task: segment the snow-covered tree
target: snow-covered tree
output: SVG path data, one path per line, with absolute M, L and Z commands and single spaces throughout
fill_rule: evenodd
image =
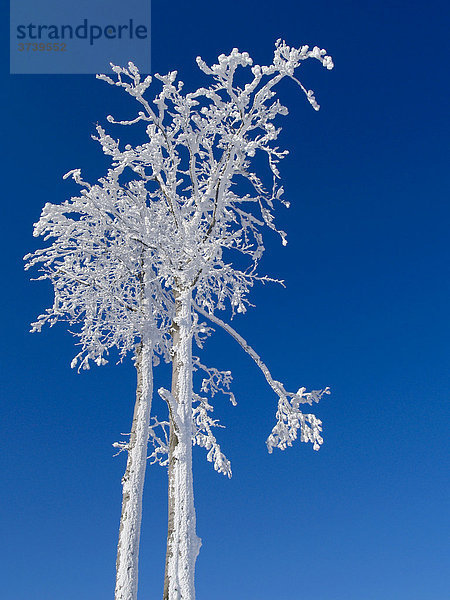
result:
M 122 508 L 117 556 L 116 600 L 131 600 L 137 597 L 138 558 L 143 488 L 147 458 L 150 414 L 153 390 L 153 364 L 166 352 L 172 300 L 162 287 L 157 265 L 159 254 L 152 245 L 158 209 L 156 202 L 147 206 L 143 187 L 136 182 L 129 182 L 125 189 L 119 182 L 121 168 L 109 169 L 108 175 L 92 186 L 82 180 L 79 169 L 69 173 L 82 188 L 81 196 L 65 201 L 60 205 L 46 204 L 33 232 L 35 236 L 42 235 L 53 242 L 47 247 L 26 256 L 27 268 L 39 266 L 41 274 L 38 279 L 50 280 L 54 289 L 54 305 L 38 317 L 31 331 L 40 331 L 44 324 L 54 325 L 58 321 L 67 321 L 70 326 L 80 326 L 72 332 L 79 338 L 80 351 L 72 361 L 72 367 L 88 369 L 91 360 L 100 365 L 105 364 L 110 350 L 116 347 L 122 359 L 130 350 L 134 356 L 138 380 L 131 432 L 126 444 L 119 446 L 128 452 L 126 471 L 122 480 Z
M 203 398 L 193 413 L 192 371 L 195 363 L 192 354 L 192 338 L 198 324 L 196 314 L 206 316 L 229 331 L 256 360 L 279 398 L 276 425 L 267 442 L 269 449 L 290 445 L 300 429 L 302 441 L 312 441 L 316 450 L 321 443 L 320 422 L 312 415 L 303 415 L 299 405 L 319 400 L 321 392 L 306 393 L 303 387 L 296 393 L 288 393 L 280 383 L 273 380 L 262 361 L 235 332 L 214 314 L 229 303 L 232 311 L 245 312 L 249 290 L 258 277 L 256 268 L 264 250 L 261 228 L 265 225 L 276 231 L 273 215 L 274 202 L 282 200 L 283 188 L 278 185 L 279 175 L 277 164 L 286 153 L 274 145 L 280 130 L 272 123 L 277 116 L 288 112 L 275 97 L 274 87 L 285 77 L 292 78 L 300 86 L 315 109 L 319 107 L 311 90 L 306 90 L 295 76 L 296 70 L 305 59 L 316 58 L 329 70 L 334 65 L 323 49 L 305 47 L 295 49 L 278 40 L 272 64 L 268 66 L 254 65 L 248 54 L 234 49 L 229 56 L 221 55 L 217 64 L 210 67 L 199 58 L 197 62 L 202 71 L 213 79 L 212 85 L 185 94 L 175 71 L 164 76 L 154 75 L 163 85 L 151 104 L 143 95 L 151 82 L 150 76 L 143 81 L 133 63 L 126 69 L 113 66 L 117 79 L 99 76 L 109 83 L 121 87 L 143 107 L 134 119 L 118 122 L 123 125 L 145 123 L 148 140 L 136 147 L 127 146 L 123 148 L 99 127 L 99 137 L 105 152 L 111 156 L 115 166 L 125 165 L 132 169 L 146 185 L 152 185 L 157 198 L 166 200 L 168 215 L 165 234 L 163 270 L 166 286 L 172 290 L 174 300 L 172 361 L 173 371 L 171 391 L 159 390 L 169 407 L 170 435 L 168 446 L 169 492 L 169 525 L 164 598 L 194 598 L 194 566 L 200 543 L 196 535 L 191 462 L 192 440 L 207 446 L 218 470 L 229 473 L 228 464 L 214 442 L 210 427 L 199 434 L 194 428 L 202 415 L 205 424 L 209 405 Z M 252 160 L 258 151 L 266 154 L 271 178 L 271 189 L 267 190 L 261 178 L 252 168 Z M 238 252 L 248 258 L 248 269 L 240 270 L 233 263 L 233 256 Z M 239 67 L 251 69 L 246 82 L 237 84 Z M 279 232 L 285 244 L 285 232 Z
M 71 173 L 85 189 L 81 197 L 57 206 L 47 205 L 35 231 L 56 239 L 50 248 L 33 254 L 29 265 L 40 264 L 55 288 L 55 306 L 40 318 L 34 328 L 63 318 L 83 324 L 79 335 L 83 350 L 77 358 L 84 367 L 91 358 L 102 364 L 109 349 L 116 345 L 124 355 L 139 341 L 136 361 L 142 377 L 138 386 L 150 389 L 152 361 L 161 355 L 172 362 L 172 388 L 158 390 L 168 406 L 168 421 L 156 419 L 139 438 L 142 445 L 149 434 L 153 445 L 152 460 L 169 466 L 169 523 L 163 600 L 194 600 L 194 567 L 201 543 L 196 534 L 192 466 L 192 444 L 204 447 L 216 470 L 230 476 L 232 471 L 214 436 L 211 398 L 220 390 L 235 399 L 229 389 L 231 374 L 206 367 L 198 356 L 193 356 L 193 339 L 201 351 L 203 339 L 213 331 L 201 318 L 228 332 L 253 359 L 278 397 L 276 423 L 267 441 L 268 450 L 289 446 L 298 436 L 318 449 L 321 443 L 321 423 L 314 415 L 301 412 L 301 405 L 314 403 L 329 390 L 288 392 L 271 374 L 257 353 L 217 313 L 228 308 L 232 315 L 247 311 L 249 291 L 256 281 L 275 281 L 256 272 L 264 250 L 262 230 L 267 227 L 280 234 L 283 245 L 287 235 L 276 228 L 273 215 L 276 202 L 285 203 L 277 164 L 287 153 L 274 145 L 281 129 L 272 122 L 288 111 L 275 97 L 275 86 L 287 76 L 299 85 L 314 108 L 319 108 L 312 91 L 305 88 L 295 75 L 303 60 L 314 57 L 330 70 L 334 65 L 324 49 L 292 48 L 278 40 L 271 65 L 255 65 L 247 53 L 234 50 L 210 67 L 198 57 L 198 67 L 213 80 L 210 85 L 185 94 L 175 71 L 153 77 L 160 82 L 160 90 L 151 103 L 144 95 L 153 78 L 143 78 L 131 62 L 127 68 L 112 66 L 116 77 L 97 76 L 123 89 L 141 105 L 136 118 L 117 121 L 109 115 L 108 122 L 124 125 L 144 125 L 141 145 L 122 145 L 98 125 L 96 137 L 113 162 L 107 176 L 92 188 L 82 180 L 78 170 Z M 135 600 L 138 565 L 128 561 L 130 576 L 115 599 Z M 268 183 L 254 159 L 257 154 L 266 155 Z M 193 373 L 196 369 L 204 374 L 199 393 L 193 390 Z M 143 467 L 135 482 L 142 490 Z M 116 444 L 130 452 L 131 441 Z M 144 418 L 135 420 L 142 424 L 149 416 L 148 407 Z M 129 547 L 134 558 L 138 548 Z

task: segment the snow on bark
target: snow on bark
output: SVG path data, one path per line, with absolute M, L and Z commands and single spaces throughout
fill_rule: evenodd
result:
M 174 291 L 175 299 L 175 313 L 173 323 L 172 391 L 160 390 L 162 397 L 168 402 L 171 425 L 169 447 L 168 532 L 163 600 L 194 600 L 195 596 L 194 580 L 196 560 L 200 549 L 201 541 L 196 534 L 196 518 L 194 504 L 192 461 L 192 401 L 193 397 L 192 382 L 192 337 L 191 290 L 186 288 Z
M 139 546 L 142 510 L 142 500 L 147 458 L 147 448 L 149 432 L 149 423 L 153 390 L 153 381 L 152 364 L 153 350 L 151 340 L 145 340 L 139 344 L 136 353 L 137 383 L 136 400 L 129 442 L 125 445 L 128 455 L 126 470 L 122 480 L 122 506 L 117 553 L 115 600 L 137 600 Z M 120 444 L 114 444 L 118 447 L 124 447 Z

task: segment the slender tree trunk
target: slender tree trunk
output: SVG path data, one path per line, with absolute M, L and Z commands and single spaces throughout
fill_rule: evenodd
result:
M 153 348 L 150 340 L 143 340 L 139 345 L 136 352 L 137 383 L 136 400 L 128 449 L 127 467 L 122 480 L 123 494 L 116 567 L 116 577 L 115 600 L 137 600 L 139 542 L 142 510 L 142 499 L 147 457 L 147 448 L 149 433 L 149 423 L 153 388 L 152 359 Z
M 194 600 L 195 596 L 194 582 L 195 564 L 201 543 L 196 534 L 196 518 L 194 504 L 192 464 L 192 339 L 191 294 L 190 290 L 175 291 L 175 316 L 173 326 L 173 350 L 172 395 L 173 403 L 170 407 L 170 436 L 168 477 L 169 481 L 168 490 L 168 534 L 163 600 Z

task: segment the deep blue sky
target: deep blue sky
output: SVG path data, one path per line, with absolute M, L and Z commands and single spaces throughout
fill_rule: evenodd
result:
M 205 361 L 234 372 L 238 408 L 217 400 L 216 414 L 228 428 L 218 433 L 234 469 L 231 482 L 214 472 L 200 448 L 195 450 L 195 483 L 198 531 L 204 542 L 197 564 L 197 600 L 293 600 L 310 597 L 320 600 L 443 600 L 449 597 L 448 446 L 448 251 L 449 195 L 448 166 L 448 2 L 443 1 L 321 2 L 154 2 L 152 9 L 152 70 L 163 73 L 176 67 L 189 90 L 205 82 L 194 63 L 198 53 L 208 62 L 237 45 L 261 63 L 269 62 L 276 37 L 293 45 L 318 44 L 332 54 L 336 67 L 331 73 L 316 64 L 305 65 L 303 80 L 315 90 L 322 110 L 315 114 L 294 84 L 279 90 L 291 113 L 283 122 L 282 143 L 292 152 L 281 166 L 291 210 L 279 209 L 279 223 L 290 235 L 286 249 L 268 231 L 265 270 L 286 280 L 288 289 L 264 286 L 253 291 L 256 308 L 234 322 L 287 387 L 333 388 L 316 410 L 324 422 L 324 445 L 318 454 L 306 443 L 268 456 L 264 441 L 274 422 L 275 398 L 257 369 L 232 341 L 219 334 L 207 344 Z M 2 597 L 12 600 L 107 600 L 113 597 L 115 554 L 125 456 L 114 458 L 111 444 L 130 428 L 136 378 L 130 363 L 97 368 L 79 375 L 68 367 L 74 353 L 73 338 L 60 326 L 31 336 L 28 323 L 52 301 L 47 285 L 29 282 L 21 257 L 37 245 L 30 232 L 45 202 L 60 202 L 77 190 L 60 176 L 80 166 L 91 180 L 103 174 L 106 163 L 91 136 L 96 122 L 106 124 L 106 114 L 129 115 L 135 108 L 123 102 L 123 94 L 90 76 L 8 76 L 7 19 L 4 15 L 1 94 L 3 314 L 1 451 Z M 156 465 L 147 471 L 140 571 L 140 598 L 161 598 L 166 518 L 166 475 Z M 157 381 L 168 385 L 164 369 Z

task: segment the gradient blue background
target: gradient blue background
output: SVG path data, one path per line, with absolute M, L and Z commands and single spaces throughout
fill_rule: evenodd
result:
M 258 370 L 231 340 L 218 333 L 208 344 L 206 362 L 234 372 L 238 408 L 217 400 L 216 414 L 228 428 L 217 433 L 234 468 L 231 482 L 214 472 L 200 448 L 195 450 L 195 482 L 198 531 L 204 542 L 197 565 L 197 600 L 293 600 L 313 597 L 319 600 L 442 600 L 450 598 L 448 496 L 448 281 L 448 18 L 448 2 L 269 2 L 153 1 L 152 12 L 152 67 L 162 73 L 177 67 L 189 90 L 205 82 L 194 63 L 198 53 L 209 62 L 236 45 L 262 64 L 270 62 L 275 38 L 282 37 L 291 45 L 317 44 L 331 52 L 337 67 L 330 73 L 315 63 L 304 66 L 303 81 L 316 91 L 322 110 L 315 114 L 294 83 L 280 86 L 281 99 L 290 107 L 280 142 L 292 152 L 281 166 L 291 210 L 279 209 L 278 224 L 290 234 L 286 248 L 268 231 L 264 270 L 287 280 L 287 289 L 267 286 L 253 290 L 254 309 L 234 323 L 272 368 L 272 373 L 289 387 L 333 388 L 316 410 L 324 422 L 325 444 L 317 454 L 306 443 L 268 456 L 264 441 L 274 422 L 275 399 Z M 73 340 L 62 325 L 31 336 L 28 323 L 52 301 L 49 285 L 29 282 L 22 266 L 22 255 L 41 244 L 30 235 L 45 201 L 60 202 L 78 189 L 60 176 L 80 166 L 89 180 L 99 177 L 107 166 L 96 143 L 90 140 L 96 121 L 105 124 L 107 113 L 126 118 L 136 110 L 121 92 L 90 76 L 8 76 L 7 17 L 3 21 L 2 88 L 2 311 L 1 524 L 1 597 L 10 600 L 106 600 L 113 597 L 115 555 L 125 455 L 113 459 L 112 443 L 130 428 L 136 376 L 130 363 L 97 368 L 79 375 L 68 367 L 74 351 Z M 161 598 L 166 518 L 166 473 L 156 465 L 148 470 L 145 492 L 139 598 Z M 167 385 L 167 369 L 160 370 L 157 383 Z

